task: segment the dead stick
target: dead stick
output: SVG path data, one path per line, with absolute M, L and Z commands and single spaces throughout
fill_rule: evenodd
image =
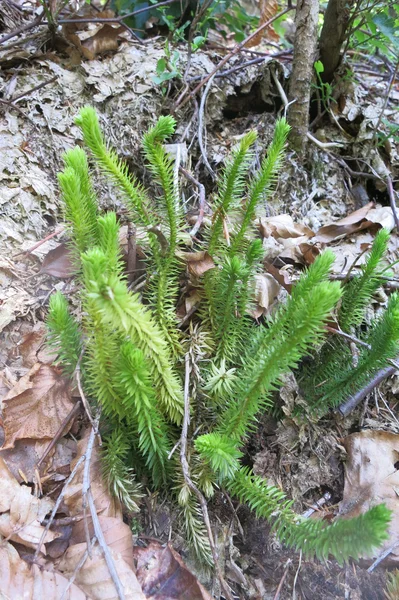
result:
M 391 207 L 396 227 L 396 228 L 399 233 L 399 220 L 398 216 L 396 203 L 395 192 L 393 188 L 393 185 L 391 176 L 387 176 L 386 181 L 387 188 Z
M 78 388 L 84 408 L 89 420 L 99 439 L 99 445 L 102 446 L 100 435 L 98 431 L 98 423 L 97 426 L 92 415 L 89 404 L 85 395 L 83 389 L 81 381 L 81 369 L 80 367 L 83 356 L 84 355 L 85 347 L 83 347 L 76 366 L 75 371 L 75 375 Z
M 397 367 L 387 367 L 387 368 L 380 370 L 368 384 L 360 390 L 354 395 L 350 397 L 347 401 L 340 405 L 337 410 L 345 417 L 376 387 L 383 381 L 387 378 L 392 375 L 397 371 Z
M 78 413 L 82 405 L 80 401 L 76 402 L 71 410 L 61 424 L 58 430 L 48 446 L 40 459 L 37 464 L 37 468 L 39 468 L 45 459 L 54 447 L 60 438 L 61 438 L 66 427 L 74 418 Z
M 186 170 L 182 167 L 178 168 L 182 174 L 198 188 L 199 198 L 199 214 L 196 222 L 190 233 L 191 236 L 194 237 L 198 231 L 202 223 L 204 217 L 205 201 L 206 203 L 205 189 L 204 185 L 197 180 Z
M 222 588 L 227 600 L 233 600 L 230 590 L 224 579 L 220 566 L 216 549 L 205 498 L 201 492 L 193 482 L 190 477 L 189 472 L 189 466 L 186 454 L 188 429 L 190 418 L 189 387 L 190 365 L 190 358 L 188 352 L 185 357 L 185 370 L 184 393 L 184 415 L 182 428 L 180 458 L 184 479 L 187 485 L 194 493 L 197 497 L 201 507 L 205 525 L 207 532 L 214 562 L 216 572 Z
M 34 561 L 37 560 L 41 547 L 53 521 L 56 513 L 64 497 L 66 490 L 68 486 L 75 477 L 79 467 L 85 459 L 85 455 L 82 455 L 77 462 L 73 470 L 64 485 L 51 513 L 36 549 L 34 556 Z
M 75 580 L 77 575 L 82 568 L 84 564 L 89 556 L 89 549 L 87 548 L 78 562 L 74 570 L 74 571 L 69 579 L 60 599 L 61 600 L 65 600 L 67 597 L 67 593 L 70 588 L 73 584 Z M 97 540 L 96 536 L 94 536 L 90 543 L 91 548 L 93 548 Z
M 47 241 L 60 234 L 64 232 L 64 228 L 62 227 L 61 227 L 38 242 L 33 246 L 27 250 L 22 252 L 20 252 L 13 257 L 14 259 L 18 257 L 19 256 L 24 255 L 26 256 L 30 254 L 36 249 L 42 245 Z
M 15 101 L 19 100 L 32 93 L 39 90 L 48 85 L 54 82 L 58 79 L 58 74 L 50 79 L 37 85 L 34 87 L 10 99 L 10 102 L 14 103 Z
M 237 54 L 254 38 L 262 31 L 271 25 L 276 20 L 295 8 L 294 6 L 290 6 L 279 13 L 260 26 L 257 30 L 250 35 L 239 44 L 234 47 L 232 51 L 221 60 L 212 72 L 207 75 L 194 89 L 186 98 L 180 97 L 178 101 L 175 105 L 176 110 L 180 105 L 181 109 L 192 97 L 196 95 L 201 88 L 233 57 Z
M 17 29 L 1 38 L 0 43 L 1 44 L 2 44 L 10 39 L 19 35 L 19 34 L 29 30 L 41 24 L 43 25 L 45 23 L 41 23 L 42 19 L 43 19 L 44 13 L 43 14 L 33 21 L 33 22 L 23 25 Z
M 145 7 L 129 13 L 113 18 L 82 18 L 60 19 L 56 22 L 60 24 L 79 23 L 121 23 L 124 19 L 155 9 L 172 4 L 180 0 L 167 0 L 154 5 L 149 4 L 149 5 Z
M 327 331 L 334 334 L 337 334 L 354 343 L 357 345 L 360 345 L 365 347 L 371 350 L 371 346 L 365 342 L 355 337 L 344 332 L 340 329 L 336 329 L 332 327 L 328 326 L 326 326 Z

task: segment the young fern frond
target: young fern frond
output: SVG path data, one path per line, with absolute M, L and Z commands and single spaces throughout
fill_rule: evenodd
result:
M 254 218 L 257 206 L 259 205 L 261 200 L 267 198 L 273 188 L 284 157 L 284 151 L 290 127 L 284 117 L 276 122 L 275 130 L 272 142 L 268 150 L 267 155 L 262 162 L 259 172 L 250 184 L 247 203 L 245 209 L 242 222 L 240 227 L 232 242 L 229 252 L 230 257 L 234 256 L 241 248 L 248 230 Z
M 380 266 L 387 249 L 390 236 L 389 232 L 385 229 L 381 229 L 377 234 L 372 246 L 370 254 L 367 259 L 366 263 L 362 268 L 362 274 L 349 282 L 345 287 L 341 305 L 338 316 L 338 321 L 342 330 L 350 334 L 352 327 L 358 326 L 362 323 L 364 316 L 364 311 L 371 299 L 373 295 L 381 284 L 381 279 L 379 273 Z
M 290 314 L 289 324 L 283 314 L 281 328 L 278 336 L 272 338 L 267 330 L 264 334 L 264 339 L 259 338 L 257 351 L 252 358 L 248 357 L 235 392 L 235 396 L 227 410 L 221 415 L 218 432 L 238 442 L 248 434 L 259 410 L 265 406 L 266 396 L 277 382 L 280 376 L 288 370 L 296 367 L 300 359 L 318 343 L 324 334 L 324 325 L 330 313 L 338 301 L 341 294 L 338 282 L 322 282 L 311 289 L 305 298 L 300 298 L 286 308 Z
M 105 440 L 101 451 L 102 465 L 102 474 L 110 492 L 131 512 L 139 512 L 139 505 L 140 499 L 144 496 L 141 484 L 135 481 L 135 475 L 133 469 L 127 466 L 130 447 L 128 441 L 128 433 L 123 427 L 117 427 Z
M 212 256 L 221 244 L 221 236 L 223 228 L 223 222 L 231 211 L 238 208 L 239 203 L 242 199 L 245 190 L 247 173 L 253 158 L 253 153 L 250 149 L 254 144 L 257 138 L 257 131 L 250 131 L 241 139 L 240 144 L 233 149 L 231 156 L 227 159 L 221 176 L 218 180 L 218 192 L 216 197 L 213 202 L 214 215 L 209 237 L 208 251 Z
M 67 300 L 60 291 L 58 291 L 50 297 L 49 306 L 49 311 L 46 324 L 48 329 L 48 334 L 47 338 L 50 348 L 58 354 L 55 364 L 59 364 L 66 375 L 73 376 L 81 353 L 82 345 L 82 336 L 79 327 L 77 323 L 70 313 Z
M 99 249 L 94 249 L 82 255 L 83 267 L 87 284 L 88 296 L 93 302 L 104 323 L 111 324 L 124 334 L 129 336 L 134 346 L 141 350 L 148 362 L 158 399 L 162 408 L 172 421 L 180 424 L 184 410 L 183 395 L 181 385 L 171 366 L 172 362 L 169 350 L 162 333 L 149 312 L 140 301 L 137 295 L 131 294 L 128 290 L 125 282 L 115 275 L 106 275 L 106 255 Z
M 391 519 L 391 511 L 383 504 L 371 508 L 368 512 L 352 519 L 339 519 L 329 526 L 322 520 L 310 519 L 303 519 L 292 510 L 292 501 L 286 500 L 284 493 L 274 486 L 269 486 L 263 478 L 253 475 L 248 468 L 243 468 L 235 473 L 234 479 L 228 481 L 226 485 L 229 491 L 238 498 L 240 502 L 245 502 L 255 513 L 259 517 L 265 518 L 272 523 L 272 529 L 280 540 L 287 545 L 303 551 L 306 557 L 314 556 L 325 561 L 331 554 L 340 563 L 346 561 L 351 557 L 356 559 L 362 556 L 366 556 L 373 550 L 379 547 L 388 536 L 387 527 Z
M 389 300 L 387 308 L 371 328 L 365 340 L 371 348 L 361 347 L 357 365 L 353 366 L 350 361 L 345 364 L 340 363 L 339 368 L 334 360 L 328 361 L 328 365 L 324 365 L 322 373 L 325 383 L 315 388 L 318 394 L 311 404 L 318 408 L 335 407 L 355 393 L 369 382 L 379 370 L 387 366 L 388 361 L 397 357 L 399 350 L 399 294 L 393 293 Z
M 146 460 L 146 466 L 151 472 L 153 481 L 156 486 L 166 482 L 167 466 L 167 457 L 170 449 L 167 437 L 167 427 L 157 410 L 156 398 L 149 371 L 142 351 L 133 347 L 131 343 L 125 341 L 120 350 L 120 358 L 114 380 L 123 401 L 128 422 L 133 420 L 137 429 L 139 440 L 139 448 Z
M 131 209 L 139 224 L 149 226 L 152 224 L 151 222 L 148 197 L 143 187 L 132 174 L 129 173 L 127 165 L 120 160 L 115 151 L 109 148 L 106 143 L 100 127 L 98 117 L 94 108 L 90 106 L 85 106 L 80 111 L 79 115 L 76 117 L 75 122 L 82 130 L 84 141 L 102 170 L 116 185 L 124 194 Z

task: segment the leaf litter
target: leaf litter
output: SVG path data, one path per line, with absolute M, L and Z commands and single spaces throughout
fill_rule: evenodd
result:
M 36 467 L 76 400 L 57 369 L 38 359 L 40 334 L 34 329 L 44 316 L 41 303 L 53 289 L 72 273 L 65 244 L 43 246 L 29 256 L 14 258 L 14 252 L 26 251 L 48 234 L 48 223 L 60 220 L 55 174 L 62 154 L 79 137 L 73 121 L 77 103 L 101 102 L 106 129 L 121 154 L 129 157 L 133 168 L 141 168 L 136 154 L 141 133 L 161 109 L 163 98 L 151 81 L 164 48 L 155 42 L 142 49 L 123 42 L 117 27 L 98 27 L 77 32 L 69 59 L 82 67 L 78 70 L 44 55 L 38 61 L 47 76 L 57 75 L 57 81 L 35 93 L 28 115 L 37 126 L 9 111 L 1 127 L 0 186 L 3 217 L 0 223 L 0 244 L 3 254 L 0 265 L 1 305 L 0 329 L 5 333 L 7 358 L 2 373 L 4 443 L 0 466 L 1 505 L 0 526 L 3 537 L 0 560 L 1 593 L 11 598 L 36 598 L 34 590 L 58 600 L 60 590 L 70 587 L 64 598 L 117 598 L 109 572 L 99 547 L 95 546 L 72 582 L 77 566 L 87 551 L 87 535 L 93 539 L 93 519 L 82 510 L 83 461 L 74 479 L 67 487 L 55 520 L 70 519 L 65 537 L 68 548 L 59 557 L 51 556 L 50 547 L 60 539 L 63 525 L 51 528 L 40 548 L 40 563 L 32 562 L 47 519 L 67 477 L 87 451 L 88 431 L 81 427 L 81 414 L 68 424 L 41 468 Z M 394 228 L 392 209 L 370 202 L 359 208 L 353 202 L 342 173 L 321 150 L 313 148 L 313 157 L 320 175 L 306 173 L 295 161 L 288 164 L 279 188 L 258 223 L 266 254 L 265 272 L 259 275 L 254 293 L 256 318 L 262 318 L 282 296 L 281 286 L 289 291 L 298 269 L 311 263 L 319 252 L 330 245 L 336 254 L 335 273 L 340 275 L 372 240 L 378 227 Z M 280 392 L 285 418 L 279 426 L 265 418 L 263 434 L 252 439 L 256 471 L 283 487 L 295 500 L 299 512 L 327 487 L 336 501 L 341 500 L 344 480 L 341 452 L 344 446 L 348 454 L 341 513 L 383 499 L 396 510 L 396 436 L 383 430 L 387 423 L 368 406 L 365 418 L 371 429 L 340 441 L 337 431 L 344 436 L 351 429 L 351 419 L 344 425 L 331 418 L 325 424 L 301 423 L 292 413 L 292 402 L 301 402 L 295 382 L 287 382 Z M 91 487 L 101 527 L 130 599 L 181 597 L 209 598 L 172 546 L 153 542 L 133 550 L 133 537 L 120 507 L 108 494 L 101 479 L 97 446 L 91 457 Z M 270 70 L 266 60 L 262 67 L 253 66 L 229 80 L 219 82 L 209 95 L 207 112 L 209 157 L 215 165 L 220 163 L 243 128 L 242 105 L 235 107 L 235 119 L 226 122 L 222 111 L 232 109 L 238 93 L 250 93 L 254 81 L 261 82 L 263 99 L 271 99 Z M 235 547 L 235 558 L 247 573 L 256 572 L 258 577 L 249 577 L 253 598 L 273 582 L 275 591 L 281 572 L 281 562 L 265 557 L 265 547 L 277 554 L 270 532 L 244 516 L 243 520 L 251 546 Z M 351 122 L 364 117 L 353 148 L 371 138 L 380 107 L 375 98 L 359 97 L 359 87 L 343 89 L 346 103 L 341 116 Z M 193 280 L 214 266 L 212 258 L 199 252 L 184 257 Z M 37 67 L 28 63 L 17 77 L 15 91 L 28 90 L 37 84 Z M 210 54 L 199 52 L 192 56 L 191 76 L 210 72 L 214 65 Z M 273 125 L 250 116 L 244 127 L 257 125 L 262 146 L 269 140 Z M 101 182 L 98 191 L 109 208 L 121 207 L 121 200 Z M 304 565 L 302 585 L 313 598 L 315 579 Z M 186 315 L 199 299 L 194 286 L 185 303 Z M 387 170 L 375 154 L 371 165 L 383 178 Z M 332 124 L 319 134 L 338 140 L 337 128 Z M 31 341 L 18 332 L 20 323 L 27 323 L 32 333 Z M 26 60 L 30 53 L 20 48 L 12 60 Z M 178 130 L 182 136 L 190 118 L 184 114 Z M 389 398 L 396 378 L 382 387 Z M 6 65 L 11 51 L 2 49 L 0 59 Z M 388 544 L 397 536 L 396 517 Z M 395 233 L 390 256 L 395 258 L 397 238 Z M 326 573 L 316 564 L 313 572 L 324 578 Z M 137 561 L 137 579 L 134 570 L 133 555 Z

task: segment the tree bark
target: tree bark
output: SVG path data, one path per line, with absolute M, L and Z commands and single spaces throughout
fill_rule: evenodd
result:
M 324 70 L 322 77 L 324 81 L 330 83 L 332 80 L 341 60 L 341 48 L 346 38 L 346 34 L 351 15 L 351 11 L 355 0 L 329 0 L 324 18 L 324 22 L 320 37 L 320 59 L 324 66 Z
M 291 126 L 290 143 L 292 148 L 302 155 L 306 145 L 309 120 L 309 110 L 311 91 L 311 83 L 313 75 L 313 66 L 316 58 L 319 0 L 298 0 L 295 19 L 296 29 L 294 48 L 293 64 L 289 88 L 289 102 L 294 101 L 288 112 L 288 121 Z

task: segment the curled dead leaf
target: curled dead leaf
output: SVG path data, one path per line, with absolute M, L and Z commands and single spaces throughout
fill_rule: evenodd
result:
M 210 595 L 189 570 L 178 553 L 174 550 L 170 544 L 165 547 L 156 542 L 152 542 L 145 548 L 136 546 L 134 549 L 134 555 L 137 562 L 137 577 L 148 600 L 212 600 Z
M 180 252 L 178 257 L 186 263 L 189 271 L 193 276 L 198 277 L 202 275 L 207 271 L 215 267 L 215 264 L 211 256 L 205 251 L 198 252 Z
M 70 248 L 66 243 L 61 243 L 55 248 L 49 251 L 45 257 L 41 266 L 40 273 L 54 276 L 62 279 L 71 277 L 76 274 L 76 269 L 73 264 L 72 253 Z
M 37 363 L 9 392 L 3 400 L 3 420 L 5 436 L 5 442 L 3 449 L 13 447 L 16 440 L 21 439 L 35 439 L 40 440 L 53 438 L 64 420 L 71 410 L 73 406 L 70 386 L 70 382 L 62 376 L 60 371 L 56 368 L 45 364 Z
M 264 273 L 255 275 L 255 307 L 252 309 L 250 314 L 256 319 L 268 312 L 268 310 L 275 301 L 280 290 L 280 286 L 277 280 L 269 273 Z
M 391 208 L 377 205 L 371 202 L 342 219 L 338 220 L 331 224 L 320 227 L 312 241 L 328 243 L 343 237 L 371 227 L 375 224 L 385 227 L 391 231 L 395 225 Z
M 399 459 L 399 435 L 387 431 L 365 430 L 348 436 L 344 441 L 344 446 L 348 454 L 346 466 L 343 500 L 340 504 L 340 514 L 348 518 L 357 516 L 377 504 L 384 503 L 392 512 L 392 517 L 389 529 L 389 538 L 378 551 L 378 555 L 385 549 L 389 548 L 399 539 L 399 471 L 397 467 Z M 397 564 L 399 560 L 399 548 L 393 548 L 388 560 Z

